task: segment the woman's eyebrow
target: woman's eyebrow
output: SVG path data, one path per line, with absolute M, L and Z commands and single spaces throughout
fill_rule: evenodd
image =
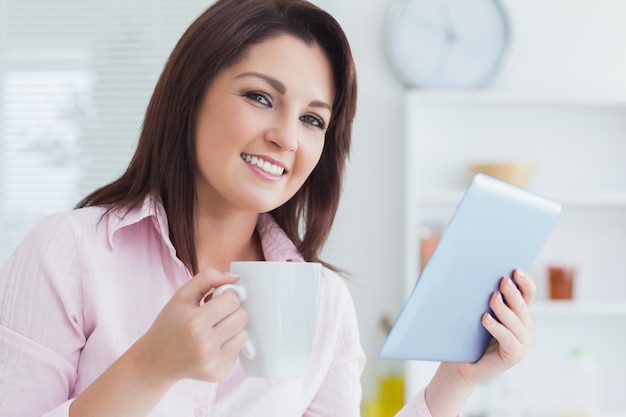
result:
M 280 93 L 284 95 L 287 91 L 287 87 L 280 81 L 275 78 L 262 73 L 252 71 L 250 72 L 245 72 L 237 75 L 235 78 L 241 78 L 250 76 L 260 78 L 264 80 Z M 319 100 L 315 100 L 309 104 L 312 105 L 310 106 L 324 108 L 332 111 L 332 106 L 329 104 Z
M 240 78 L 250 76 L 261 78 L 271 85 L 271 86 L 281 94 L 285 94 L 287 90 L 286 86 L 278 80 L 272 77 L 262 73 L 256 72 L 245 72 L 237 75 L 235 78 Z
M 332 106 L 322 101 L 315 100 L 309 104 L 313 107 L 317 107 L 327 109 L 332 112 Z

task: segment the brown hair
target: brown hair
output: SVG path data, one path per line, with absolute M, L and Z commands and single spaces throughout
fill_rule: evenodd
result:
M 208 87 L 218 72 L 236 63 L 250 46 L 282 34 L 294 35 L 309 44 L 316 43 L 322 48 L 331 64 L 335 85 L 335 96 L 331 121 L 327 131 L 321 159 L 299 191 L 286 203 L 272 211 L 272 215 L 296 246 L 306 261 L 320 261 L 319 253 L 328 236 L 339 204 L 345 165 L 350 149 L 352 123 L 356 109 L 356 74 L 348 41 L 338 22 L 326 12 L 303 0 L 219 0 L 195 20 L 183 35 L 172 52 L 158 81 L 147 109 L 136 151 L 129 165 L 120 178 L 90 194 L 77 204 L 76 208 L 91 206 L 108 206 L 107 214 L 116 209 L 129 210 L 137 206 L 150 194 L 161 197 L 168 218 L 170 238 L 181 261 L 195 274 L 198 270 L 195 248 L 195 212 L 196 194 L 194 181 L 196 172 L 195 137 L 196 119 L 199 105 Z

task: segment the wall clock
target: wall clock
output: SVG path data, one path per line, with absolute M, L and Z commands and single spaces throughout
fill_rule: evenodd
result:
M 391 64 L 399 76 L 407 85 L 416 87 L 454 89 L 459 88 L 479 88 L 489 83 L 495 75 L 509 42 L 510 34 L 509 21 L 499 0 L 397 0 L 390 8 L 385 27 L 386 37 L 386 47 Z

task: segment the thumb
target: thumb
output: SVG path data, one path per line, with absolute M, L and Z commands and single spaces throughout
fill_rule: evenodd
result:
M 239 275 L 231 272 L 223 272 L 213 268 L 207 268 L 196 275 L 189 281 L 182 286 L 177 292 L 175 296 L 195 305 L 199 305 L 208 293 L 213 289 L 221 285 L 234 283 L 239 279 Z

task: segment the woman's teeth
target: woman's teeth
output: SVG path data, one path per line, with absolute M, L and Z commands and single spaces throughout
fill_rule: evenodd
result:
M 249 155 L 242 152 L 241 157 L 242 159 L 251 164 L 256 166 L 266 172 L 275 175 L 282 175 L 284 171 L 284 168 L 277 165 L 273 164 L 258 157 Z

